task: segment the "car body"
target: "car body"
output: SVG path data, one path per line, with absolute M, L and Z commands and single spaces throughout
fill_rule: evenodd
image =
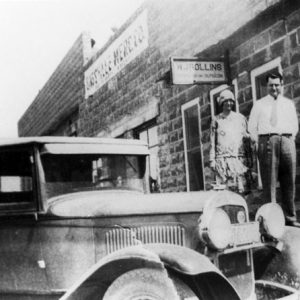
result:
M 161 293 L 166 293 L 166 299 L 173 299 L 173 287 L 179 299 L 256 299 L 253 255 L 253 251 L 267 245 L 277 248 L 278 240 L 262 231 L 265 214 L 263 210 L 256 220 L 250 222 L 247 203 L 240 195 L 227 191 L 213 191 L 149 194 L 147 162 L 149 152 L 146 144 L 138 140 L 50 137 L 27 137 L 0 141 L 0 275 L 0 299 L 121 299 L 145 299 L 138 296 L 151 286 L 151 294 L 161 286 Z M 128 288 L 121 295 L 116 294 L 125 281 Z M 296 292 L 288 290 L 287 296 L 296 298 Z M 137 288 L 136 295 L 131 290 Z M 156 278 L 163 278 L 157 283 Z

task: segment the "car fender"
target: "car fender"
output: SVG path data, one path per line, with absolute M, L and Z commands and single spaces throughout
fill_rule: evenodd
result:
M 300 277 L 299 279 L 300 269 L 300 254 L 299 250 L 300 246 L 300 229 L 295 227 L 286 226 L 284 234 L 280 241 L 281 247 L 280 251 L 274 247 L 270 247 L 266 246 L 261 249 L 256 249 L 254 252 L 254 263 L 255 267 L 256 279 L 260 279 L 274 281 L 281 283 L 287 284 L 293 287 L 298 287 L 300 283 Z
M 193 281 L 195 290 L 202 287 L 197 285 L 197 277 L 202 274 L 214 274 L 215 278 L 219 279 L 220 283 L 224 289 L 228 290 L 235 296 L 227 299 L 239 299 L 234 289 L 231 285 L 221 273 L 209 260 L 206 256 L 200 254 L 195 251 L 185 247 L 167 244 L 148 244 L 129 247 L 119 250 L 108 255 L 99 261 L 82 276 L 59 300 L 95 299 L 101 299 L 109 286 L 117 277 L 130 270 L 138 268 L 154 268 L 167 269 L 173 271 L 185 281 Z
M 97 294 L 98 299 L 102 299 L 101 298 L 108 287 L 114 280 L 122 274 L 132 269 L 144 267 L 153 268 L 163 268 L 163 264 L 157 254 L 154 253 L 146 249 L 141 245 L 127 247 L 109 254 L 100 260 L 79 278 L 77 282 L 74 283 L 60 299 L 61 300 L 88 299 L 93 299 L 93 295 Z
M 173 276 L 177 277 L 188 285 L 200 299 L 216 299 L 229 300 L 240 299 L 240 297 L 235 289 L 232 285 L 221 272 L 206 256 L 191 249 L 185 247 L 167 244 L 147 244 L 145 247 L 158 255 L 164 265 Z
M 158 256 L 165 266 L 180 273 L 193 276 L 198 274 L 211 272 L 215 272 L 223 276 L 220 271 L 206 256 L 199 253 L 191 249 L 182 246 L 167 244 L 147 244 L 143 246 Z

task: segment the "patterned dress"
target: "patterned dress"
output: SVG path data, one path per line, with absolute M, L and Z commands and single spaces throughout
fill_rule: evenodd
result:
M 247 132 L 247 124 L 246 119 L 242 114 L 232 111 L 227 116 L 222 113 L 218 115 L 212 120 L 211 129 L 211 138 L 210 161 L 216 160 L 215 161 L 216 184 L 225 184 L 230 189 L 239 192 L 244 192 L 249 186 L 246 174 L 251 166 L 252 165 L 250 149 L 251 145 L 249 135 Z

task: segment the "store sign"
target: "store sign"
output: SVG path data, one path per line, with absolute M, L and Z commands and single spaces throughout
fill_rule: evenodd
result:
M 121 35 L 121 36 L 112 43 L 86 71 L 84 75 L 85 77 L 85 99 L 92 95 L 135 58 L 144 50 L 148 47 L 148 38 L 147 15 L 147 11 L 144 11 Z
M 217 61 L 213 60 L 209 60 L 205 61 L 197 58 L 177 58 L 171 57 L 171 68 L 172 84 L 186 84 L 209 83 L 225 83 L 227 80 L 225 69 L 225 62 L 222 60 Z

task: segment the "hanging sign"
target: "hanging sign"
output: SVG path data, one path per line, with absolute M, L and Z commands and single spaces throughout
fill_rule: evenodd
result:
M 226 75 L 225 64 L 225 60 L 205 60 L 197 58 L 179 58 L 171 57 L 171 76 L 173 84 L 189 84 L 212 83 L 225 83 L 229 80 Z

